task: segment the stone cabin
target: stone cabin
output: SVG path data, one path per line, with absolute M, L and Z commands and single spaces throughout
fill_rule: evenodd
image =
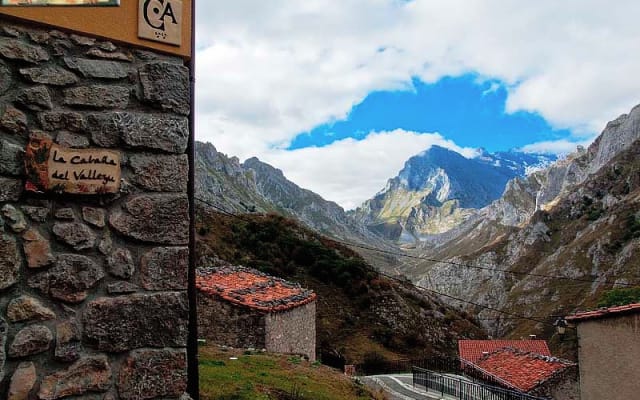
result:
M 270 352 L 305 355 L 311 362 L 316 360 L 316 294 L 293 283 L 265 274 L 253 269 L 235 266 L 199 269 L 196 280 L 198 305 L 198 328 L 200 337 L 217 344 L 240 348 L 265 349 Z
M 626 305 L 579 313 L 566 317 L 567 322 L 576 326 L 577 331 L 579 352 L 580 391 L 582 400 L 596 400 L 604 399 L 613 400 L 638 398 L 640 390 L 640 380 L 637 375 L 640 370 L 640 303 Z

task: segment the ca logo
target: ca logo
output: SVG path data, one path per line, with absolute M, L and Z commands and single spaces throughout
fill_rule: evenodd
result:
M 152 27 L 159 30 L 165 31 L 165 25 L 167 22 L 178 25 L 171 1 L 159 0 L 145 0 L 144 9 L 144 20 Z
M 182 0 L 139 0 L 139 37 L 147 39 L 177 45 L 181 45 L 181 30 Z

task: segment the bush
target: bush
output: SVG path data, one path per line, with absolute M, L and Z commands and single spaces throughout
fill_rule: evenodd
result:
M 625 305 L 640 302 L 640 287 L 629 288 L 615 289 L 608 291 L 601 297 L 598 303 L 598 307 L 608 307 Z

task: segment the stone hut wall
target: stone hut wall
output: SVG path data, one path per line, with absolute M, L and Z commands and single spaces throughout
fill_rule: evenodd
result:
M 199 292 L 198 297 L 198 333 L 200 337 L 215 344 L 224 345 L 236 348 L 251 348 L 261 349 L 266 347 L 265 340 L 265 313 L 248 307 L 239 306 L 224 300 Z
M 578 370 L 577 365 L 566 369 L 552 378 L 540 385 L 528 394 L 536 396 L 548 398 L 556 400 L 580 400 L 578 377 Z
M 285 311 L 268 314 L 266 318 L 266 349 L 271 352 L 301 354 L 306 355 L 311 361 L 315 361 L 316 357 L 316 303 L 313 301 L 304 305 Z
M 0 15 L 0 399 L 56 399 L 63 397 L 116 400 L 180 398 L 187 385 L 188 294 L 187 290 L 189 222 L 187 188 L 188 175 L 189 97 L 188 69 L 181 59 L 121 46 L 105 41 L 13 22 Z M 122 154 L 122 184 L 118 194 L 86 195 L 40 194 L 24 191 L 25 177 L 23 154 L 30 134 L 46 135 L 62 146 L 77 148 L 109 148 Z

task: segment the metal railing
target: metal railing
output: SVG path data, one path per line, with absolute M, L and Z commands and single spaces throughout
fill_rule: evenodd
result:
M 374 362 L 363 363 L 356 365 L 356 375 L 373 375 L 399 373 L 410 373 L 414 366 L 433 371 L 444 372 L 458 373 L 462 372 L 462 364 L 458 358 L 433 357 L 435 358 L 404 359 L 392 360 L 381 359 Z
M 428 391 L 433 391 L 438 393 L 443 396 L 448 395 L 460 400 L 548 400 L 547 398 L 535 397 L 522 392 L 516 391 L 494 386 L 471 382 L 461 377 L 454 377 L 432 371 L 418 367 L 412 367 L 413 386 L 422 386 Z

